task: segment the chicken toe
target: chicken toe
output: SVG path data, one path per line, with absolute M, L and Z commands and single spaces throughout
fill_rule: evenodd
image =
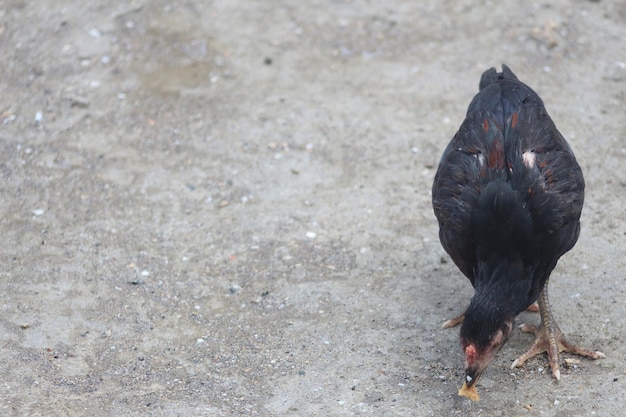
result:
M 548 300 L 547 287 L 547 281 L 538 299 L 542 323 L 539 327 L 527 324 L 520 325 L 522 331 L 535 334 L 536 338 L 530 349 L 515 360 L 511 367 L 513 368 L 522 366 L 527 360 L 543 352 L 547 352 L 552 375 L 558 380 L 560 379 L 560 369 L 559 352 L 567 352 L 593 359 L 599 359 L 607 357 L 602 352 L 589 349 L 583 348 L 569 341 L 565 336 L 558 326 L 552 315 Z
M 463 313 L 459 315 L 451 319 L 450 319 L 443 323 L 442 328 L 449 328 L 454 327 L 463 322 L 465 315 L 465 313 Z

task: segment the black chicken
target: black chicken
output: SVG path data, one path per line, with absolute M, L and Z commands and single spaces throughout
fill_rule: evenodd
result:
M 579 236 L 579 219 L 583 205 L 584 191 L 583 175 L 571 149 L 548 115 L 540 98 L 531 88 L 522 83 L 508 67 L 504 65 L 501 74 L 492 68 L 483 73 L 479 86 L 480 91 L 470 103 L 465 120 L 443 154 L 436 174 L 432 191 L 434 211 L 440 226 L 439 237 L 444 248 L 475 289 L 475 294 L 464 314 L 446 323 L 445 328 L 461 322 L 460 341 L 465 354 L 466 385 L 471 388 L 511 334 L 515 317 L 537 300 L 541 317 L 541 326 L 522 325 L 522 330 L 537 335 L 531 348 L 513 362 L 512 367 L 520 366 L 528 359 L 547 350 L 552 374 L 556 379 L 560 379 L 559 352 L 565 351 L 595 359 L 606 357 L 600 352 L 581 348 L 566 339 L 552 316 L 548 300 L 548 279 L 559 258 L 573 247 Z

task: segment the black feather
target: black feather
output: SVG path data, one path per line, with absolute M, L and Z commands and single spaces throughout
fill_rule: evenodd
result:
M 434 211 L 439 223 L 441 244 L 476 290 L 461 331 L 483 341 L 505 320 L 513 318 L 535 300 L 560 257 L 574 246 L 578 238 L 580 216 L 584 198 L 584 182 L 581 170 L 570 147 L 557 129 L 546 111 L 542 100 L 531 88 L 520 81 L 507 66 L 499 74 L 493 67 L 481 76 L 479 92 L 470 103 L 466 118 L 444 152 L 436 174 L 432 190 Z

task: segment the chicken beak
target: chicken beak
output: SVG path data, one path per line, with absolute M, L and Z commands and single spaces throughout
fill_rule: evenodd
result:
M 469 367 L 464 371 L 466 371 L 465 382 L 468 388 L 473 386 L 478 380 L 480 377 L 482 372 L 478 369 L 475 367 Z

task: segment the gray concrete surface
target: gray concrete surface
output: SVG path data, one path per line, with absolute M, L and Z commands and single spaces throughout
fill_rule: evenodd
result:
M 626 290 L 626 1 L 347 1 L 139 0 L 131 1 L 0 1 L 0 237 L 0 265 L 0 415 L 10 416 L 620 416 L 626 406 L 625 294 Z M 605 352 L 607 360 L 564 364 L 560 383 L 550 378 L 545 357 L 534 358 L 523 369 L 508 369 L 532 339 L 518 330 L 482 378 L 478 404 L 456 396 L 464 374 L 457 329 L 442 331 L 441 322 L 464 309 L 473 291 L 442 250 L 430 204 L 430 188 L 438 158 L 461 121 L 483 70 L 504 62 L 541 94 L 553 119 L 571 143 L 587 178 L 587 194 L 579 243 L 560 263 L 552 276 L 551 292 L 556 319 L 573 340 Z M 517 321 L 538 322 L 537 315 L 524 312 Z

